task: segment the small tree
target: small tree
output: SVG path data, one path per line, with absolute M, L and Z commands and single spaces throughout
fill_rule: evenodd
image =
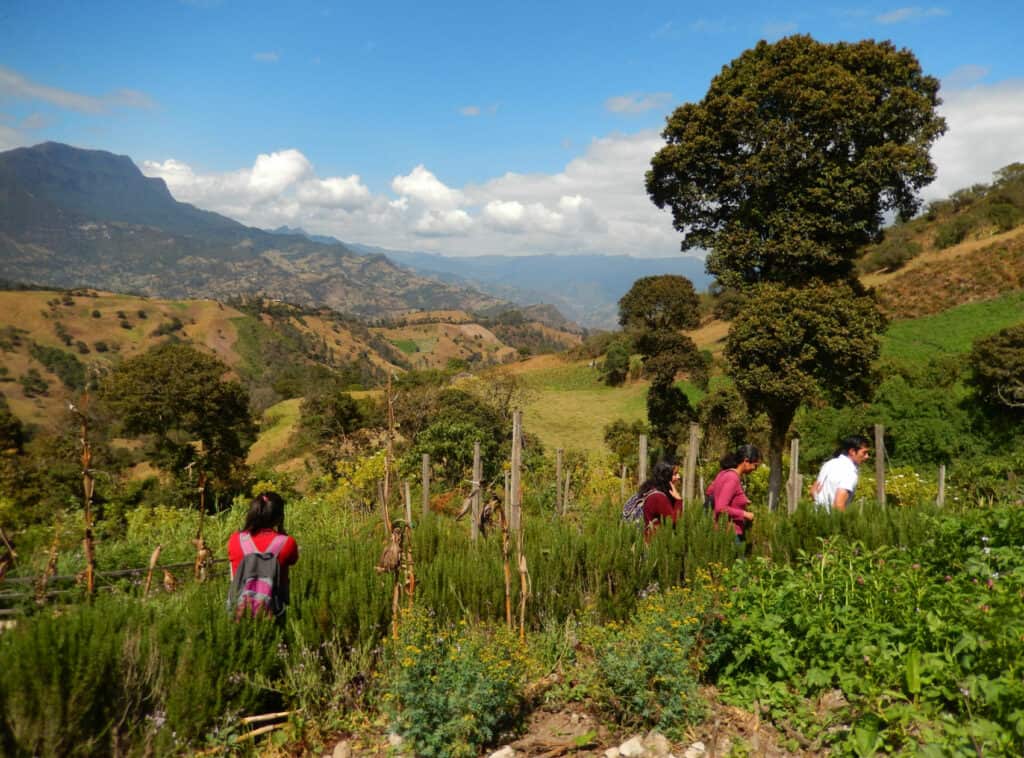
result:
M 623 342 L 617 341 L 609 345 L 601 370 L 603 381 L 610 386 L 618 386 L 624 383 L 628 376 L 630 357 L 627 346 Z
M 110 373 L 101 386 L 101 396 L 121 420 L 128 435 L 152 436 L 154 464 L 176 474 L 190 463 L 197 462 L 209 473 L 223 481 L 232 478 L 235 468 L 242 465 L 255 431 L 245 390 L 238 382 L 224 380 L 228 367 L 217 358 L 183 343 L 165 343 L 127 360 Z
M 691 281 L 675 274 L 639 278 L 619 302 L 619 321 L 633 339 L 644 360 L 644 371 L 651 379 L 647 400 L 648 417 L 653 436 L 665 450 L 674 448 L 685 425 L 694 418 L 694 412 L 685 393 L 675 385 L 676 377 L 680 372 L 688 371 L 699 379 L 706 374 L 706 366 L 691 339 L 679 332 L 699 326 L 699 301 Z
M 766 413 L 771 425 L 768 460 L 771 466 L 769 489 L 776 504 L 782 481 L 782 456 L 789 427 L 800 405 L 815 398 L 841 403 L 868 397 L 871 384 L 870 365 L 880 352 L 877 334 L 884 327 L 884 318 L 871 298 L 860 294 L 852 285 L 815 282 L 799 289 L 776 284 L 763 284 L 752 291 L 746 307 L 733 323 L 726 341 L 725 357 L 737 388 L 753 413 Z
M 967 380 L 984 408 L 985 417 L 993 424 L 1019 431 L 1019 423 L 1024 420 L 1024 324 L 1004 329 L 992 336 L 978 340 L 973 345 L 968 362 L 971 368 Z

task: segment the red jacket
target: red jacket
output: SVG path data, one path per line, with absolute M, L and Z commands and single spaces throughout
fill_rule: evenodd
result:
M 714 500 L 715 523 L 717 524 L 722 514 L 726 515 L 732 523 L 735 533 L 742 536 L 747 528 L 747 521 L 744 514 L 750 502 L 743 490 L 739 475 L 734 469 L 726 469 L 719 472 L 707 489 L 706 494 L 711 495 Z
M 643 509 L 644 513 L 644 531 L 645 539 L 649 540 L 660 524 L 670 518 L 674 525 L 683 508 L 682 500 L 671 498 L 661 491 L 653 491 L 645 500 Z
M 283 579 L 287 583 L 287 571 L 289 566 L 295 564 L 299 558 L 297 543 L 293 537 L 288 536 L 283 547 L 277 556 L 278 561 L 282 568 Z M 228 554 L 231 564 L 231 574 L 233 578 L 243 557 L 243 553 L 240 542 L 240 531 L 236 531 L 230 536 L 228 544 Z M 251 535 L 253 542 L 258 550 L 265 551 L 278 533 L 271 529 L 264 529 Z

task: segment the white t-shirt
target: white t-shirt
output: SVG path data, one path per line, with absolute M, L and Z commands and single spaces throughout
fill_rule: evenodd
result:
M 815 497 L 816 504 L 825 508 L 830 511 L 837 492 L 841 489 L 846 490 L 850 493 L 847 503 L 852 502 L 858 479 L 858 467 L 846 454 L 842 454 L 825 462 L 822 466 L 817 479 L 820 486 Z

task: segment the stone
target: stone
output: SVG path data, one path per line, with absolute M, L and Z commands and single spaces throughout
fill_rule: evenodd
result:
M 652 730 L 647 736 L 644 741 L 645 746 L 649 752 L 658 758 L 666 758 L 671 752 L 671 745 L 668 739 L 660 733 Z
M 515 758 L 517 752 L 509 745 L 507 745 L 490 754 L 488 758 Z
M 612 747 L 604 750 L 604 758 L 620 758 L 620 750 L 616 747 Z
M 635 736 L 620 745 L 619 750 L 620 755 L 624 758 L 639 758 L 648 754 L 648 752 L 642 740 L 639 736 Z
M 336 744 L 330 758 L 351 758 L 352 752 L 351 745 L 347 739 Z
M 395 733 L 388 733 L 388 742 L 390 747 L 397 749 L 403 747 L 404 740 L 401 736 Z
M 702 758 L 706 753 L 706 747 L 703 742 L 697 741 L 688 747 L 684 753 L 683 758 Z

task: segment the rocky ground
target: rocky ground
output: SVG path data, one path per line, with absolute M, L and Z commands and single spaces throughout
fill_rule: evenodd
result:
M 789 756 L 822 756 L 828 753 L 796 734 L 783 734 L 753 713 L 720 703 L 711 689 L 704 693 L 711 704 L 710 715 L 704 723 L 689 730 L 684 741 L 674 743 L 656 731 L 644 733 L 620 733 L 614 731 L 587 712 L 583 707 L 550 709 L 541 707 L 533 713 L 522 736 L 485 754 L 489 758 L 556 758 L 560 756 L 576 756 L 586 758 L 725 758 L 729 756 L 755 756 L 767 758 L 781 758 Z M 353 756 L 413 756 L 397 735 L 351 735 L 338 741 L 331 750 L 325 752 L 322 758 L 349 758 Z M 796 753 L 783 746 L 794 742 L 803 746 Z

